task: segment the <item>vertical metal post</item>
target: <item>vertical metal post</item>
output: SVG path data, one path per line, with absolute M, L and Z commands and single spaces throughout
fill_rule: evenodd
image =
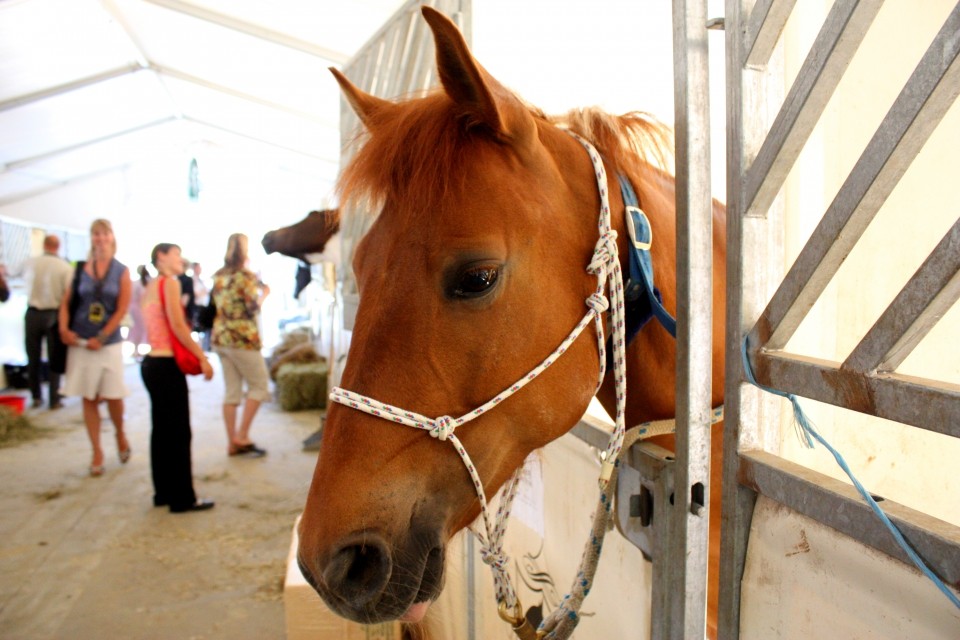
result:
M 766 104 L 779 101 L 783 88 L 767 82 L 768 70 L 746 65 L 749 44 L 748 25 L 755 0 L 726 0 L 725 7 L 727 148 L 727 253 L 726 282 L 727 286 L 724 454 L 723 458 L 720 589 L 718 636 L 723 640 L 739 638 L 741 582 L 746 555 L 748 538 L 756 494 L 739 483 L 740 451 L 754 449 L 779 450 L 779 409 L 774 398 L 761 396 L 758 390 L 744 383 L 740 352 L 741 342 L 759 315 L 769 295 L 772 282 L 778 282 L 781 269 L 775 261 L 782 253 L 782 237 L 768 219 L 782 209 L 782 199 L 777 199 L 769 210 L 747 217 L 745 177 L 765 137 L 769 120 Z M 781 29 L 784 19 L 777 20 L 777 33 Z M 769 8 L 771 2 L 755 2 Z M 781 17 L 785 9 L 772 12 Z M 789 5 L 789 1 L 772 4 Z
M 712 254 L 713 246 L 710 162 L 707 0 L 673 0 L 674 93 L 675 97 L 678 325 L 677 330 L 677 414 L 675 484 L 673 504 L 670 512 L 673 534 L 666 544 L 672 547 L 673 567 L 666 573 L 668 637 L 680 639 L 705 637 L 708 548 L 708 511 L 710 448 L 710 416 L 712 365 L 712 309 L 702 301 L 712 299 Z

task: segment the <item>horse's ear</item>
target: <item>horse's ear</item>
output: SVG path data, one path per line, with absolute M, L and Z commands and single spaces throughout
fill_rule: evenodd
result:
M 482 67 L 472 55 L 462 34 L 454 23 L 442 13 L 428 6 L 422 6 L 421 11 L 434 35 L 438 73 L 445 92 L 461 110 L 468 127 L 477 126 L 487 127 L 497 135 L 508 140 L 524 139 L 533 132 L 533 120 L 525 106 Z
M 376 97 L 363 91 L 354 85 L 336 68 L 329 68 L 340 86 L 349 104 L 365 126 L 369 129 L 375 116 L 394 104 L 390 102 Z

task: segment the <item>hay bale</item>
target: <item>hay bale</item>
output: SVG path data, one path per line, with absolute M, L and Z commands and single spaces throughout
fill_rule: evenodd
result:
M 12 446 L 47 435 L 48 430 L 34 427 L 27 417 L 18 413 L 6 406 L 0 405 L 0 447 Z
M 288 351 L 303 344 L 312 342 L 312 332 L 306 328 L 299 328 L 288 332 L 283 335 L 279 344 L 274 349 L 271 356 L 273 358 L 278 358 Z
M 311 342 L 305 342 L 292 347 L 272 357 L 269 369 L 271 379 L 276 383 L 278 370 L 285 364 L 326 362 L 324 358 L 320 356 Z
M 328 366 L 322 361 L 303 363 L 286 363 L 281 365 L 277 373 L 275 388 L 278 402 L 284 411 L 294 411 L 326 407 Z

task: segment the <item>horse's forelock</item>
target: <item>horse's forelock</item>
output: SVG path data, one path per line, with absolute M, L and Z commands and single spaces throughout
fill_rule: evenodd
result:
M 376 213 L 387 200 L 403 209 L 406 199 L 418 210 L 433 210 L 468 176 L 464 159 L 468 156 L 472 145 L 487 143 L 493 138 L 463 120 L 453 102 L 443 92 L 436 92 L 424 97 L 397 103 L 382 120 L 374 123 L 361 137 L 361 148 L 343 172 L 338 184 L 342 202 L 366 205 L 359 207 Z

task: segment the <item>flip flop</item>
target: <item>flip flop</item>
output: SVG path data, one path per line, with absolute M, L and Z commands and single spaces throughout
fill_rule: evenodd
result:
M 256 458 L 262 457 L 266 455 L 266 450 L 260 448 L 251 442 L 250 444 L 238 446 L 235 450 L 229 453 L 230 456 L 242 456 Z
M 91 477 L 97 477 L 102 476 L 105 472 L 105 465 L 90 465 L 89 472 Z
M 118 455 L 119 459 L 122 464 L 126 464 L 130 460 L 132 453 L 132 448 L 127 449 L 122 451 L 118 451 Z

